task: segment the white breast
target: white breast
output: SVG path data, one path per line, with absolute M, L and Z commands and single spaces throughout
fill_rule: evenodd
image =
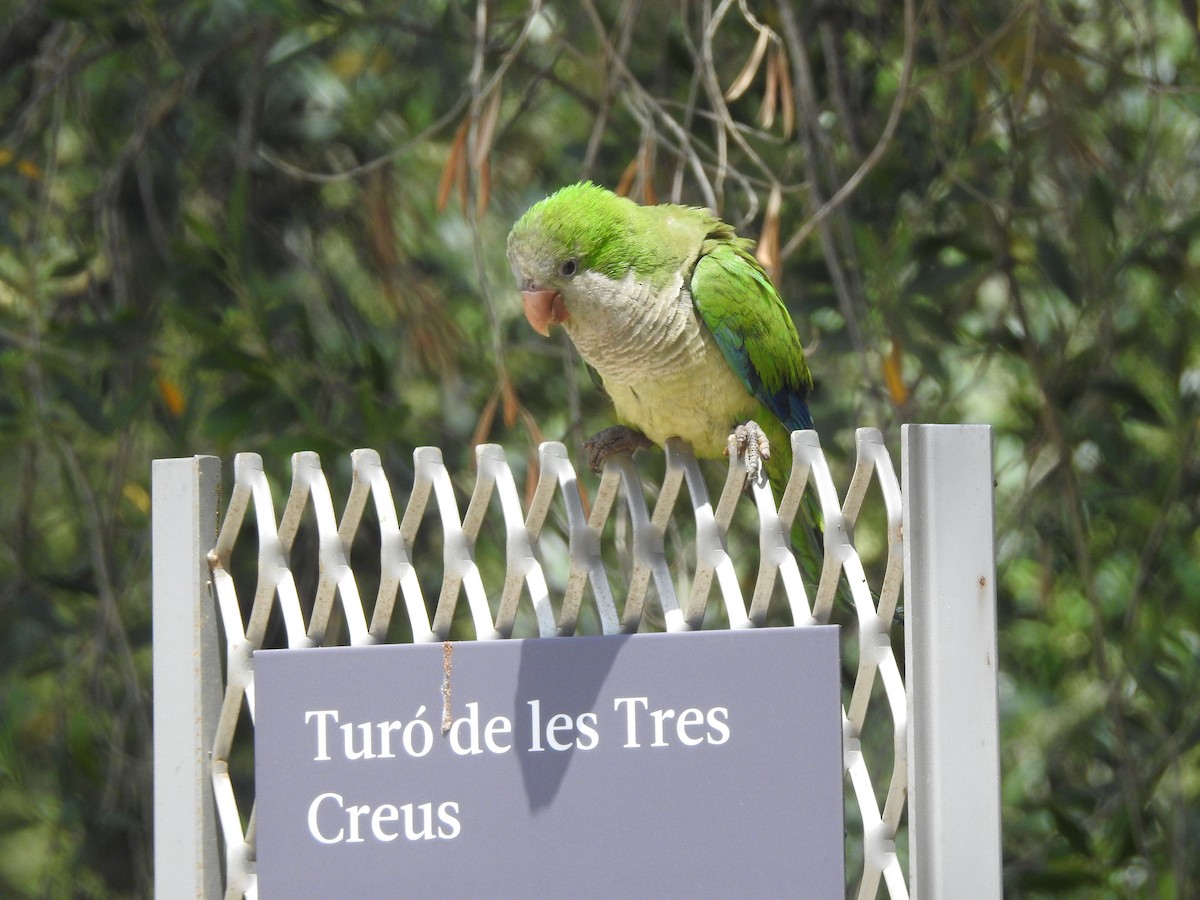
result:
M 632 274 L 617 282 L 591 271 L 577 276 L 566 299 L 570 316 L 563 325 L 584 358 L 600 375 L 622 421 L 638 429 L 660 445 L 673 436 L 688 441 L 699 456 L 717 456 L 724 450 L 728 435 L 735 425 L 751 417 L 758 405 L 728 365 L 709 332 L 697 316 L 689 293 L 678 278 L 654 296 L 649 286 L 636 281 Z

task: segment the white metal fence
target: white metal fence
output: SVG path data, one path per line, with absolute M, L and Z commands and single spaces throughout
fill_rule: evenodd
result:
M 268 478 L 256 453 L 236 456 L 232 492 L 220 515 L 220 462 L 215 456 L 155 461 L 153 470 L 156 889 L 159 897 L 257 897 L 253 785 L 235 789 L 230 754 L 247 742 L 254 715 L 253 653 L 276 627 L 293 649 L 335 642 L 366 645 L 395 639 L 400 624 L 416 643 L 448 638 L 463 600 L 477 639 L 507 638 L 522 623 L 539 637 L 572 635 L 585 614 L 604 633 L 630 632 L 658 620 L 668 630 L 763 626 L 783 609 L 794 624 L 842 623 L 844 661 L 857 666 L 844 687 L 844 760 L 849 783 L 848 895 L 929 898 L 999 898 L 1000 862 L 991 437 L 987 426 L 905 426 L 902 432 L 903 493 L 878 430 L 859 429 L 853 475 L 841 500 L 815 432 L 795 432 L 793 474 L 778 507 L 766 485 L 743 491 L 744 469 L 734 460 L 715 509 L 696 460 L 681 446 L 671 446 L 653 509 L 631 459 L 611 458 L 588 511 L 564 446 L 553 442 L 540 447 L 540 477 L 525 511 L 501 446 L 479 446 L 474 487 L 464 516 L 438 448 L 414 451 L 414 478 L 400 509 L 376 451 L 352 453 L 352 486 L 339 517 L 317 454 L 294 454 L 290 489 L 278 521 Z M 825 517 L 824 561 L 811 599 L 787 538 L 805 492 L 813 492 Z M 873 483 L 882 506 L 881 574 L 872 585 L 855 542 L 855 528 Z M 476 547 L 499 531 L 482 527 L 497 505 L 504 532 L 504 576 L 488 591 Z M 308 561 L 315 586 L 298 590 L 293 550 L 303 520 L 316 529 L 316 566 Z M 432 499 L 440 522 L 441 560 L 418 552 L 418 537 Z M 757 549 L 730 540 L 734 516 L 752 502 L 758 520 Z M 231 563 L 236 552 L 258 556 L 252 596 L 239 596 Z M 684 487 L 690 503 L 691 552 L 671 553 L 672 520 L 688 519 L 679 499 Z M 368 577 L 351 566 L 351 547 L 365 529 L 377 554 Z M 903 586 L 906 673 L 902 673 L 890 640 Z M 440 589 L 432 603 L 421 587 L 440 566 Z M 359 581 L 378 581 L 378 591 L 364 604 Z

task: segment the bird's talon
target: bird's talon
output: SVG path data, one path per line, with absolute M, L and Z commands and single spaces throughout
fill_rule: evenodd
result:
M 756 480 L 762 471 L 764 462 L 769 459 L 771 454 L 769 439 L 759 425 L 752 420 L 737 426 L 729 436 L 726 449 L 726 455 L 743 457 L 746 465 L 748 481 Z

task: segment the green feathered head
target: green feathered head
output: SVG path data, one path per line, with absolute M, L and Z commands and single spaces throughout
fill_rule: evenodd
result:
M 682 207 L 643 207 L 590 182 L 583 182 L 563 188 L 530 208 L 513 227 L 508 239 L 508 259 L 521 290 L 565 290 L 573 278 L 585 271 L 595 272 L 618 281 L 632 269 L 642 281 L 665 282 L 676 275 L 689 253 L 679 238 L 690 237 L 672 225 L 672 219 L 685 219 L 708 214 Z

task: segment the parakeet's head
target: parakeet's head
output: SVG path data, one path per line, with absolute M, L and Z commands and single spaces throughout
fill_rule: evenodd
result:
M 640 206 L 588 181 L 565 187 L 531 207 L 514 226 L 508 238 L 507 255 L 522 296 L 525 314 L 534 329 L 546 336 L 551 325 L 563 323 L 571 316 L 572 301 L 580 298 L 589 275 L 598 274 L 617 282 L 632 269 L 641 271 L 671 263 L 652 234 L 646 233 L 645 222 L 639 218 Z

